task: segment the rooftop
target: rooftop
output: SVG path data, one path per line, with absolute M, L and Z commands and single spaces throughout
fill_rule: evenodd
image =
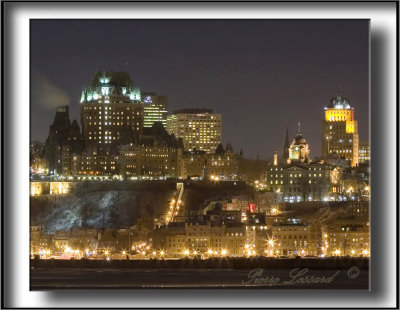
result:
M 212 109 L 196 108 L 187 108 L 185 109 L 181 109 L 173 111 L 173 114 L 202 114 L 209 113 L 209 114 L 213 113 L 213 111 Z

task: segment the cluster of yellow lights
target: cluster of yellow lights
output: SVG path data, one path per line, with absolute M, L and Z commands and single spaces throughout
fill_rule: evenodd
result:
M 272 208 L 270 212 L 271 212 L 272 215 L 276 215 L 279 214 L 279 209 L 275 207 L 273 208 Z
M 255 244 L 252 244 L 246 243 L 244 247 L 245 248 L 244 251 L 246 256 L 255 256 L 256 254 L 255 248 Z
M 332 109 L 327 109 L 325 112 L 325 120 L 328 121 L 352 121 L 353 117 L 353 110 L 346 109 L 342 109 L 330 108 Z
M 329 122 L 333 122 L 344 121 L 346 122 L 346 133 L 354 133 L 355 131 L 356 122 L 353 119 L 353 110 L 343 109 L 327 109 L 325 112 L 325 120 Z
M 264 189 L 268 186 L 264 183 L 259 181 L 260 180 L 255 180 L 254 182 L 256 190 L 257 189 Z
M 69 254 L 79 255 L 81 251 L 78 249 L 73 249 L 67 246 L 66 248 L 65 246 L 64 253 Z
M 229 252 L 225 249 L 222 249 L 219 253 L 218 250 L 208 249 L 207 254 L 210 256 L 218 256 L 218 255 L 222 256 L 226 256 L 228 253 Z
M 34 254 L 38 254 L 42 256 L 49 256 L 51 254 L 51 250 L 49 249 L 42 249 L 40 250 L 36 253 L 31 253 Z

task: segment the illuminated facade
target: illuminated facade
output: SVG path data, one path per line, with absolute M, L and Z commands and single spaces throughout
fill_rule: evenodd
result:
M 43 182 L 37 181 L 39 182 L 30 182 L 30 196 L 52 195 L 59 195 L 68 194 L 74 191 L 76 187 L 76 183 L 74 182 Z
M 369 164 L 370 160 L 370 147 L 368 142 L 364 143 L 360 143 L 359 146 L 359 163 L 362 163 Z
M 274 224 L 272 228 L 272 238 L 267 244 L 267 254 L 270 256 L 280 256 L 282 255 L 291 257 L 296 256 L 317 256 L 320 254 L 321 232 L 319 228 L 315 225 L 309 225 L 305 223 L 285 222 Z
M 72 169 L 71 174 L 75 175 L 90 176 L 111 176 L 119 174 L 118 159 L 119 159 L 118 155 L 100 154 L 92 154 L 89 152 L 85 152 L 80 155 L 75 155 L 70 157 L 72 161 Z
M 337 219 L 334 225 L 323 227 L 322 232 L 322 251 L 325 256 L 365 256 L 369 257 L 370 253 L 370 235 L 368 222 L 364 221 L 360 221 L 350 217 L 347 219 Z
M 125 145 L 120 147 L 120 157 L 121 167 L 120 171 L 122 175 L 133 178 L 138 177 L 143 177 L 152 179 L 176 178 L 178 177 L 178 157 L 181 152 L 178 148 L 163 146 L 147 146 L 135 145 Z
M 31 255 L 36 255 L 34 254 L 42 255 L 46 255 L 51 250 L 53 241 L 52 239 L 52 235 L 48 234 L 45 233 L 44 228 L 43 226 L 30 226 L 30 251 Z
M 200 151 L 196 150 L 184 152 L 180 161 L 179 174 L 180 178 L 186 179 L 187 178 L 207 178 L 219 180 L 236 180 L 238 171 L 238 159 L 230 143 L 228 143 L 225 151 L 221 143 L 213 153 L 208 154 L 204 151 Z
M 337 97 L 331 99 L 329 105 L 325 109 L 325 118 L 322 122 L 322 155 L 324 158 L 335 155 L 339 157 L 348 160 L 352 166 L 357 166 L 359 162 L 359 139 L 357 122 L 354 118 L 354 108 L 351 107 L 347 99 L 342 97 L 341 93 L 339 90 Z
M 142 101 L 144 109 L 144 117 L 143 126 L 146 128 L 151 127 L 156 122 L 161 122 L 166 129 L 167 125 L 168 101 L 167 96 L 158 96 L 154 93 L 142 93 Z
M 299 124 L 299 128 L 298 132 L 296 136 L 293 140 L 289 148 L 288 161 L 288 163 L 295 162 L 308 162 L 309 160 L 310 149 L 305 139 L 302 135 L 300 131 L 300 122 Z
M 222 138 L 222 116 L 219 114 L 214 114 L 212 110 L 204 109 L 185 109 L 181 110 L 175 111 L 173 115 L 168 116 L 167 125 L 167 130 L 170 134 L 174 134 L 178 138 L 183 138 L 184 147 L 186 151 L 201 150 L 209 153 L 213 153 L 221 142 Z
M 97 152 L 107 151 L 113 153 L 117 152 L 116 145 L 129 143 L 142 132 L 143 126 L 143 106 L 141 103 L 141 94 L 140 89 L 134 87 L 131 78 L 127 72 L 114 72 L 97 72 L 90 86 L 82 91 L 81 100 L 81 113 L 82 133 L 86 148 L 94 145 Z
M 310 162 L 309 155 L 310 148 L 299 132 L 289 148 L 287 163 L 277 164 L 277 160 L 274 159 L 267 167 L 263 175 L 264 180 L 267 187 L 277 193 L 281 193 L 285 202 L 316 201 L 325 201 L 332 200 L 331 195 L 332 186 L 331 177 L 334 166 L 328 164 L 322 161 Z M 274 158 L 277 158 L 276 153 L 274 150 Z
M 48 173 L 47 165 L 47 161 L 45 159 L 45 146 L 43 143 L 35 142 L 30 145 L 30 169 L 32 173 L 41 174 Z
M 163 126 L 161 122 L 154 122 L 151 128 L 144 128 L 144 135 L 140 136 L 138 143 L 133 143 L 120 146 L 120 173 L 131 178 L 137 178 L 137 177 L 154 179 L 173 178 L 178 178 L 178 165 L 182 156 L 183 146 L 181 139 L 176 139 L 174 135 L 169 135 Z

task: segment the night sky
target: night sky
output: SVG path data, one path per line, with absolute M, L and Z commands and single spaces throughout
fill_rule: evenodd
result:
M 236 152 L 242 147 L 246 157 L 270 158 L 274 148 L 281 152 L 287 127 L 291 140 L 297 132 L 297 123 L 301 121 L 301 130 L 310 145 L 312 158 L 321 155 L 321 122 L 324 110 L 330 99 L 336 95 L 339 83 L 343 94 L 354 108 L 359 127 L 360 141 L 368 141 L 369 121 L 369 25 L 367 20 L 152 20 L 99 20 L 95 21 L 69 20 L 31 20 L 31 140 L 45 142 L 57 106 L 69 104 L 71 120 L 77 118 L 80 125 L 79 102 L 82 88 L 91 82 L 96 70 L 128 71 L 135 85 L 146 91 L 168 96 L 170 113 L 176 109 L 192 107 L 209 108 L 223 115 L 223 143 L 231 142 Z

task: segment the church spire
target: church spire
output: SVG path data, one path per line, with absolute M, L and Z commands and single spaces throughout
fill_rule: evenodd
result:
M 286 134 L 284 145 L 283 155 L 283 159 L 287 160 L 289 157 L 289 138 L 288 129 L 287 127 Z
M 298 134 L 301 134 L 301 129 L 300 128 L 301 124 L 302 123 L 298 122 Z

